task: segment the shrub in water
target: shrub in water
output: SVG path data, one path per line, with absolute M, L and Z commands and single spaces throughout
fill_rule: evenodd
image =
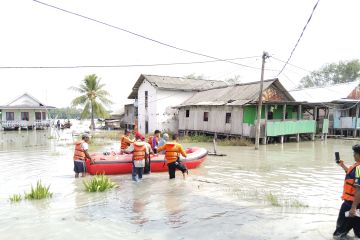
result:
M 115 187 L 118 186 L 107 177 L 108 176 L 102 175 L 97 175 L 88 180 L 84 180 L 83 183 L 85 187 L 86 191 L 91 192 L 102 192 L 108 189 L 110 189 Z
M 22 200 L 22 198 L 20 194 L 15 194 L 9 197 L 9 198 L 12 203 L 18 202 Z
M 37 199 L 50 198 L 52 197 L 52 193 L 49 191 L 50 185 L 48 186 L 42 185 L 41 181 L 38 181 L 35 188 L 32 186 L 31 185 L 31 189 L 30 193 L 25 193 L 25 199 L 33 200 Z

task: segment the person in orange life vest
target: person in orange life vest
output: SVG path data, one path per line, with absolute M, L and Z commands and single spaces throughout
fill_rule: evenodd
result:
M 355 163 L 352 166 L 348 167 L 344 164 L 344 161 L 340 160 L 339 164 L 344 170 L 346 174 L 345 179 L 342 196 L 343 202 L 339 212 L 336 228 L 335 232 L 333 233 L 334 239 L 345 239 L 347 235 L 350 230 L 353 229 L 354 233 L 357 238 L 360 238 L 360 217 L 355 217 L 356 213 L 356 210 L 360 208 L 359 203 L 360 205 L 360 145 L 358 143 L 352 147 L 353 150 Z M 346 217 L 344 213 L 349 211 L 349 217 Z
M 135 141 L 133 144 L 133 149 L 134 147 L 133 154 L 133 160 L 132 173 L 132 177 L 133 181 L 138 181 L 143 178 L 142 177 L 144 170 L 145 165 L 145 161 L 147 154 L 147 148 L 144 142 L 140 140 L 141 141 Z
M 160 139 L 161 135 L 161 131 L 159 130 L 155 130 L 154 135 L 152 138 L 151 145 L 154 153 L 157 153 L 158 146 Z
M 75 142 L 75 147 L 73 159 L 74 161 L 74 166 L 75 178 L 78 178 L 80 172 L 82 177 L 85 177 L 86 173 L 86 170 L 85 159 L 90 159 L 91 163 L 93 163 L 93 161 L 90 156 L 88 152 L 88 148 L 89 136 L 88 134 L 83 134 L 82 136 L 82 140 L 80 141 Z
M 121 144 L 121 151 L 119 152 L 124 153 L 129 153 L 130 151 L 128 149 L 133 142 L 134 144 L 134 140 L 131 140 L 130 137 L 131 132 L 129 130 L 125 129 L 124 135 L 122 136 L 120 140 Z
M 184 157 L 188 156 L 187 155 L 181 144 L 177 143 L 178 139 L 178 135 L 174 134 L 172 138 L 173 142 L 168 142 L 164 145 L 158 148 L 158 152 L 165 151 L 165 159 L 167 163 L 169 175 L 170 180 L 171 179 L 175 178 L 175 173 L 176 169 L 178 169 L 182 172 L 184 179 L 185 177 L 185 173 L 189 174 L 188 173 L 188 171 L 185 165 L 183 165 L 180 161 L 180 154 Z
M 137 132 L 135 135 L 135 139 L 136 141 L 140 141 L 144 142 L 144 143 L 146 147 L 146 157 L 144 170 L 144 174 L 149 174 L 151 171 L 151 163 L 150 154 L 152 154 L 154 153 L 152 149 L 150 144 L 146 142 L 145 143 L 145 138 L 141 133 Z

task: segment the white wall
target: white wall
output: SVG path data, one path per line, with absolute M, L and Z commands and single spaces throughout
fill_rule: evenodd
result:
M 157 89 L 156 114 L 156 129 L 164 131 L 177 132 L 179 128 L 178 125 L 179 121 L 178 120 L 178 109 L 173 108 L 174 106 L 178 106 L 182 103 L 187 100 L 192 96 L 193 96 L 194 92 L 176 91 L 171 91 L 167 90 Z M 155 129 L 151 129 L 153 132 Z
M 29 112 L 29 125 L 32 125 L 35 121 L 35 112 L 46 112 L 42 110 L 40 110 L 21 109 L 17 110 L 2 110 L 2 121 L 6 121 L 6 113 L 9 112 L 14 112 L 14 121 L 21 121 L 21 112 Z M 47 112 L 45 115 L 46 119 L 42 119 L 45 120 L 47 119 Z
M 145 134 L 145 121 L 148 120 L 149 128 L 149 133 L 153 132 L 156 128 L 157 127 L 156 116 L 156 105 L 157 91 L 148 81 L 144 80 L 144 81 L 140 86 L 138 92 L 138 128 L 140 133 Z M 148 91 L 148 107 L 146 110 L 145 107 L 145 91 Z

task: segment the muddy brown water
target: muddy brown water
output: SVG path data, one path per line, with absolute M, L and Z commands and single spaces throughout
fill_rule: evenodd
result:
M 226 157 L 209 157 L 200 168 L 192 170 L 188 178 L 184 181 L 178 172 L 176 181 L 169 181 L 167 173 L 153 173 L 144 177 L 143 181 L 134 184 L 129 175 L 110 176 L 120 187 L 104 193 L 88 193 L 84 191 L 82 180 L 73 178 L 72 163 L 73 146 L 70 132 L 62 132 L 59 139 L 53 139 L 51 131 L 0 132 L 0 239 L 157 239 L 323 239 L 331 239 L 340 204 L 344 173 L 334 162 L 334 151 L 340 151 L 341 157 L 349 164 L 353 163 L 351 147 L 356 141 L 333 140 L 261 146 L 260 151 L 254 151 L 252 147 L 218 147 L 218 152 L 227 153 Z M 16 193 L 23 193 L 40 179 L 46 184 L 51 184 L 50 189 L 54 194 L 52 199 L 32 201 L 23 200 L 19 203 L 10 203 L 9 196 Z M 117 143 L 96 147 L 97 151 L 119 147 Z M 212 144 L 195 144 L 212 150 Z

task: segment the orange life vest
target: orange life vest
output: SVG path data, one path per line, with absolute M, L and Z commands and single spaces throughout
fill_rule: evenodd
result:
M 73 159 L 76 160 L 85 160 L 86 156 L 84 150 L 82 148 L 82 143 L 84 143 L 84 141 L 78 141 L 76 142 L 75 143 L 75 148 L 74 155 Z
M 124 141 L 124 139 L 128 136 L 123 135 L 121 138 L 121 150 L 124 150 L 128 148 L 130 144 Z
M 153 148 L 153 137 L 155 136 L 149 136 L 148 141 L 149 145 L 150 143 L 151 148 Z
M 360 162 L 358 162 L 349 167 L 349 168 L 346 175 L 344 183 L 342 198 L 344 200 L 350 201 L 354 201 L 355 192 L 354 181 L 355 183 L 355 178 L 352 178 L 350 175 L 351 173 L 354 169 L 355 168 L 360 165 Z
M 145 143 L 141 142 L 136 142 L 134 143 L 133 160 L 145 160 L 146 152 L 146 148 Z
M 176 161 L 177 160 L 178 160 L 180 153 L 178 147 L 179 146 L 175 143 L 166 143 L 165 146 L 165 158 L 168 164 Z

